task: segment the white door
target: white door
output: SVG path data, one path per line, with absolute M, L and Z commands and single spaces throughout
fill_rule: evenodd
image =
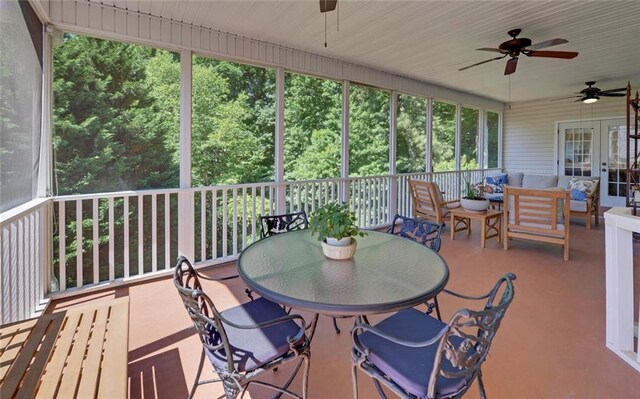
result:
M 599 120 L 565 123 L 559 124 L 558 129 L 559 143 L 558 174 L 568 176 L 595 176 L 600 177 L 600 203 L 604 206 L 625 206 L 626 176 L 626 122 L 622 119 Z
M 626 126 L 626 121 L 622 119 L 616 120 L 605 120 L 601 121 L 601 149 L 600 165 L 601 187 L 601 204 L 608 206 L 626 206 L 625 198 L 626 194 L 627 137 Z

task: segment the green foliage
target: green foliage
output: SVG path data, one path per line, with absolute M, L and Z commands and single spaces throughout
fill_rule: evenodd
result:
M 353 236 L 363 236 L 367 233 L 361 231 L 356 224 L 356 216 L 350 211 L 348 203 L 343 204 L 335 202 L 330 202 L 317 209 L 311 214 L 309 227 L 313 235 L 317 235 L 320 242 L 328 237 L 338 239 Z
M 473 183 L 471 175 L 471 172 L 468 171 L 462 175 L 463 181 L 463 189 L 464 193 L 463 197 L 467 199 L 474 200 L 483 200 L 484 196 L 483 183 Z
M 398 95 L 398 102 L 396 127 L 397 131 L 396 156 L 396 167 L 398 173 L 425 172 L 426 132 L 426 100 L 420 98 L 407 95 Z
M 432 170 L 435 172 L 455 170 L 455 135 L 456 109 L 456 105 L 435 101 L 433 101 L 432 142 Z
M 367 176 L 388 174 L 389 168 L 389 128 L 390 106 L 390 94 L 385 91 L 357 85 L 351 85 L 350 90 L 349 157 L 349 170 L 351 176 Z

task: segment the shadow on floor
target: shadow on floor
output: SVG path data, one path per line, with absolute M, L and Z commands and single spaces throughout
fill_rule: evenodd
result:
M 129 398 L 134 399 L 168 399 L 179 398 L 188 396 L 188 388 L 186 383 L 178 349 L 176 348 L 133 362 L 128 364 L 129 390 Z

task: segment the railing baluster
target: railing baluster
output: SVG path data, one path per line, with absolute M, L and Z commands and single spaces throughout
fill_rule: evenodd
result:
M 300 183 L 297 183 L 296 185 L 297 197 L 297 212 L 299 212 L 303 209 L 302 202 L 302 192 Z
M 123 199 L 124 204 L 123 208 L 124 220 L 124 252 L 123 256 L 124 260 L 124 278 L 129 278 L 130 274 L 130 227 L 129 208 L 130 196 L 124 196 Z
M 138 275 L 144 275 L 144 256 L 143 229 L 144 231 L 143 224 L 144 220 L 143 215 L 143 195 L 139 194 L 137 200 L 138 198 L 137 210 L 138 220 Z
M 82 215 L 82 200 L 76 200 L 76 287 L 81 287 L 83 284 L 83 259 L 82 246 L 83 242 Z
M 157 230 L 157 194 L 152 194 L 151 197 L 152 213 L 151 220 L 152 224 L 151 228 L 152 232 L 152 272 L 156 272 L 158 264 L 157 259 L 158 255 Z
M 251 232 L 252 242 L 256 242 L 256 188 L 257 187 L 253 186 L 251 191 L 252 203 L 251 227 Z
M 164 269 L 167 270 L 171 269 L 172 265 L 171 258 L 171 246 L 170 233 L 171 229 L 170 214 L 170 194 L 166 193 L 164 196 L 164 223 L 165 233 L 164 231 L 165 241 L 164 245 L 165 253 L 165 265 Z
M 311 206 L 312 212 L 315 211 L 316 207 L 316 183 L 310 183 L 312 192 L 311 195 Z
M 223 195 L 222 200 L 222 214 L 223 218 L 222 223 L 222 256 L 224 259 L 227 255 L 228 249 L 228 244 L 227 235 L 228 231 L 227 224 L 227 214 L 228 210 L 227 203 L 227 189 L 223 188 L 222 191 Z
M 93 225 L 93 238 L 92 236 L 93 244 L 93 283 L 96 284 L 100 281 L 99 272 L 99 225 L 98 198 L 94 198 L 92 201 Z
M 217 221 L 218 219 L 217 214 L 218 210 L 217 201 L 217 194 L 218 190 L 213 188 L 212 195 L 212 219 L 211 223 L 212 231 L 212 259 L 217 259 L 218 255 L 217 236 L 218 238 L 217 229 Z
M 108 217 L 109 251 L 109 280 L 112 281 L 115 279 L 115 227 L 114 218 L 115 220 L 114 211 L 114 198 L 110 197 L 108 201 Z
M 237 249 L 238 247 L 237 243 L 238 229 L 238 215 L 237 208 L 238 202 L 237 193 L 237 189 L 233 188 L 232 190 L 233 196 L 232 194 L 233 217 L 232 224 L 233 222 L 232 229 L 233 236 L 232 245 L 232 256 L 238 253 Z
M 25 241 L 24 232 L 24 219 L 22 218 L 15 222 L 16 228 L 16 241 L 17 241 L 12 249 L 16 251 L 14 271 L 16 271 L 17 281 L 16 287 L 18 292 L 17 305 L 17 314 L 19 318 L 25 318 L 25 307 L 24 298 L 21 298 L 20 293 L 24 293 L 25 291 L 26 280 L 24 275 L 25 271 L 23 267 L 20 267 L 25 263 L 24 254 L 24 245 Z
M 247 188 L 243 186 L 243 190 L 242 197 L 243 195 L 242 217 L 242 221 L 241 225 L 242 229 L 242 249 L 246 248 L 247 244 L 247 234 L 246 230 L 247 222 Z
M 201 248 L 200 255 L 200 261 L 206 261 L 206 242 L 207 238 L 206 233 L 206 203 L 207 205 L 206 196 L 206 190 L 200 190 L 200 237 L 201 235 L 200 244 Z

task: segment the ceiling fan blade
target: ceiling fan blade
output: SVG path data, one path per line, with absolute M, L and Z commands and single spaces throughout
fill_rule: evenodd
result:
M 477 66 L 493 61 L 501 59 L 507 56 L 505 55 L 503 56 L 497 57 L 487 60 L 474 64 L 458 69 L 461 71 Z
M 484 47 L 486 48 L 479 48 L 475 50 L 480 51 L 486 51 L 502 53 L 502 51 L 500 49 L 496 48 L 488 48 Z
M 552 51 L 528 51 L 524 54 L 531 57 L 559 58 L 557 59 L 573 59 L 580 53 L 576 52 Z
M 605 90 L 602 90 L 601 93 L 605 93 L 620 92 L 626 92 L 626 86 L 625 88 L 621 88 Z
M 582 98 L 582 96 L 569 96 L 571 97 L 566 97 L 549 100 L 552 101 L 561 101 L 571 99 L 578 98 Z
M 604 92 L 604 91 L 598 94 L 601 96 L 614 97 L 625 97 L 626 95 L 626 93 L 620 93 Z
M 320 6 L 320 12 L 323 13 L 335 10 L 337 5 L 337 0 L 319 0 Z
M 516 71 L 518 60 L 518 59 L 516 56 L 515 58 L 511 58 L 507 63 L 505 69 L 504 75 L 508 75 L 512 74 Z
M 568 43 L 568 40 L 564 39 L 556 38 L 557 39 L 553 39 L 535 44 L 530 46 L 529 47 L 530 50 L 537 50 L 554 46 Z

